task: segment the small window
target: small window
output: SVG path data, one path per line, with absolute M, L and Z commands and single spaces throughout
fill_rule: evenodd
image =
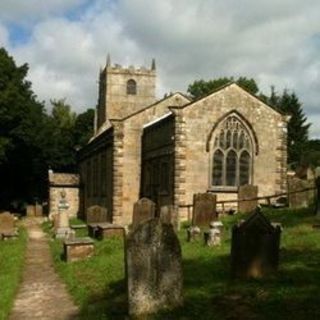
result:
M 137 93 L 137 88 L 136 81 L 132 79 L 130 79 L 129 81 L 128 79 L 127 86 L 127 94 L 130 95 L 136 95 Z

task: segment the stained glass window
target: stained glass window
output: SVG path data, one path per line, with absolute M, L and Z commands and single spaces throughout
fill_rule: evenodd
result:
M 212 175 L 212 186 L 237 186 L 250 183 L 251 179 L 252 163 L 252 142 L 249 133 L 247 129 L 238 117 L 234 116 L 230 116 L 223 122 L 217 128 L 213 138 Z

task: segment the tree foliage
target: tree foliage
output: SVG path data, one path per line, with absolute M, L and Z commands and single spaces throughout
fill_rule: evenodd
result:
M 77 116 L 71 109 L 64 99 L 51 101 L 52 107 L 51 113 L 47 114 L 43 104 L 38 101 L 32 90 L 30 82 L 26 80 L 28 65 L 17 66 L 12 58 L 4 48 L 0 48 L 0 175 L 3 182 L 0 186 L 0 208 L 14 202 L 21 201 L 32 202 L 34 198 L 45 199 L 47 195 L 47 174 L 49 168 L 59 171 L 76 171 L 76 147 L 84 145 L 92 134 L 93 120 L 93 113 L 91 109 Z
M 227 84 L 232 82 L 236 82 L 240 86 L 251 93 L 255 95 L 258 93 L 259 89 L 254 79 L 249 79 L 245 77 L 240 77 L 236 80 L 232 77 L 221 77 L 223 78 L 214 79 L 206 81 L 204 80 L 197 80 L 193 82 L 193 83 L 189 85 L 187 90 L 190 95 L 195 99 L 200 98 L 222 87 Z

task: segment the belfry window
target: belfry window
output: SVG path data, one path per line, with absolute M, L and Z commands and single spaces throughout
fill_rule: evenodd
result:
M 127 94 L 130 95 L 136 95 L 137 93 L 137 88 L 136 81 L 132 79 L 131 79 L 127 81 Z
M 238 187 L 236 186 L 247 184 L 251 182 L 252 162 L 252 142 L 248 131 L 241 121 L 234 115 L 229 117 L 221 123 L 216 130 L 213 141 L 212 164 L 212 168 L 211 185 L 214 187 Z

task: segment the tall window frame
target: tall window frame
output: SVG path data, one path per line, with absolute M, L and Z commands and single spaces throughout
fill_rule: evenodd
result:
M 137 93 L 137 84 L 135 80 L 134 79 L 130 79 L 127 81 L 127 85 L 126 92 L 127 90 L 127 95 L 136 95 Z
M 253 183 L 253 166 L 254 144 L 249 129 L 237 115 L 234 114 L 227 117 L 215 128 L 212 138 L 213 144 L 210 159 L 211 174 L 210 175 L 210 188 L 216 190 L 225 190 L 236 191 L 240 185 L 249 184 Z

